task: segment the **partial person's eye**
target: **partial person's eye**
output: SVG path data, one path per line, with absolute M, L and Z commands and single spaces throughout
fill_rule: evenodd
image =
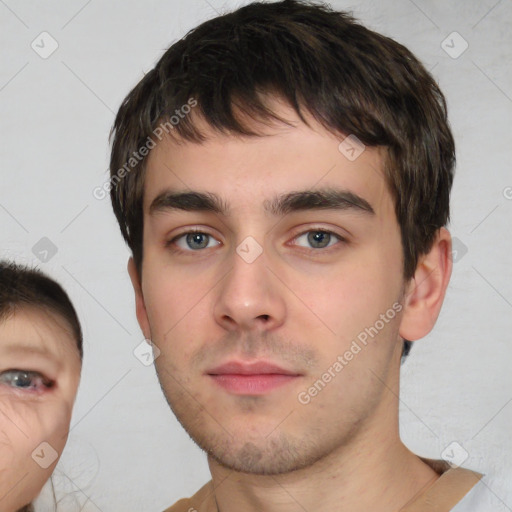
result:
M 210 235 L 199 231 L 191 231 L 178 236 L 171 240 L 168 245 L 175 244 L 180 249 L 186 251 L 196 251 L 213 247 L 220 244 L 220 242 Z
M 0 373 L 0 382 L 10 386 L 14 388 L 28 390 L 35 390 L 37 391 L 52 387 L 54 383 L 50 380 L 38 372 L 12 369 L 14 370 L 8 370 Z
M 331 232 L 324 230 L 311 230 L 300 235 L 295 238 L 294 242 L 298 245 L 315 249 L 322 249 L 334 245 L 335 243 L 343 240 L 341 237 Z

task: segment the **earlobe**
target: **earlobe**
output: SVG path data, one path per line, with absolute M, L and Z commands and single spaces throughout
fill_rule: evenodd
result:
M 151 336 L 149 322 L 147 315 L 144 299 L 142 291 L 141 282 L 135 263 L 132 257 L 130 257 L 127 266 L 128 271 L 135 294 L 136 314 L 139 325 L 146 339 L 151 339 Z
M 400 337 L 412 341 L 419 339 L 425 336 L 432 330 L 438 317 L 445 295 L 452 269 L 451 246 L 451 236 L 447 229 L 441 227 L 437 234 L 431 249 L 428 253 L 420 257 L 415 273 L 407 287 L 404 300 L 404 311 L 400 327 Z

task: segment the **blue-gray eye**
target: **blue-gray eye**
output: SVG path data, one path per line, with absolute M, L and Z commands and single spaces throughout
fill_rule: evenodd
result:
M 295 242 L 299 245 L 307 244 L 310 247 L 316 249 L 321 249 L 332 245 L 341 239 L 338 236 L 330 232 L 319 230 L 309 231 L 295 238 Z M 303 244 L 298 243 L 301 240 Z
M 209 236 L 205 234 L 201 233 L 189 233 L 186 238 L 187 245 L 192 249 L 196 250 L 198 249 L 202 249 L 208 246 L 209 240 Z
M 214 238 L 212 236 L 205 233 L 197 232 L 189 232 L 177 237 L 173 242 L 181 249 L 187 251 L 195 251 L 203 249 L 212 247 L 220 243 Z
M 51 387 L 51 382 L 38 372 L 19 370 L 9 370 L 0 374 L 0 383 L 4 383 L 14 388 L 23 389 L 35 389 L 43 387 Z

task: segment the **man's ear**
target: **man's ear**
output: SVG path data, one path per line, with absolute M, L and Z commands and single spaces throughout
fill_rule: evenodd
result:
M 134 261 L 130 256 L 127 267 L 128 271 L 135 294 L 136 310 L 136 314 L 139 325 L 146 339 L 150 340 L 151 336 L 149 322 L 144 301 L 141 285 L 141 280 Z
M 447 229 L 441 227 L 437 233 L 431 249 L 428 253 L 420 257 L 414 276 L 406 286 L 404 302 L 404 311 L 400 327 L 400 336 L 404 339 L 412 341 L 419 339 L 427 335 L 435 325 L 441 308 L 452 271 L 451 236 Z

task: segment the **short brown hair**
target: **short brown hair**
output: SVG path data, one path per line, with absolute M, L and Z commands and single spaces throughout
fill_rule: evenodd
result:
M 141 147 L 154 138 L 154 129 L 193 98 L 197 105 L 193 116 L 185 116 L 172 126 L 172 133 L 188 141 L 201 142 L 206 138 L 193 120 L 197 112 L 208 125 L 219 132 L 254 136 L 258 135 L 244 119 L 254 118 L 267 123 L 280 118 L 269 108 L 268 95 L 275 95 L 286 101 L 305 123 L 304 110 L 333 133 L 355 136 L 368 146 L 383 146 L 387 148 L 385 167 L 386 179 L 395 203 L 395 212 L 400 225 L 404 259 L 404 275 L 407 280 L 414 275 L 419 256 L 428 252 L 432 246 L 437 230 L 449 221 L 449 200 L 455 161 L 454 141 L 448 124 L 445 99 L 434 79 L 408 49 L 393 40 L 363 27 L 347 14 L 325 6 L 293 0 L 271 3 L 253 3 L 203 23 L 169 48 L 156 65 L 125 98 L 116 117 L 111 136 L 113 140 L 110 167 L 112 204 L 123 235 L 131 250 L 140 275 L 143 255 L 143 195 L 146 158 L 134 157 Z M 237 111 L 250 115 L 240 117 Z
M 80 323 L 75 310 L 67 294 L 59 284 L 39 270 L 7 261 L 0 261 L 0 321 L 6 318 L 25 307 L 33 307 L 52 312 L 66 321 L 70 328 L 74 338 L 81 358 L 83 357 L 83 338 Z

